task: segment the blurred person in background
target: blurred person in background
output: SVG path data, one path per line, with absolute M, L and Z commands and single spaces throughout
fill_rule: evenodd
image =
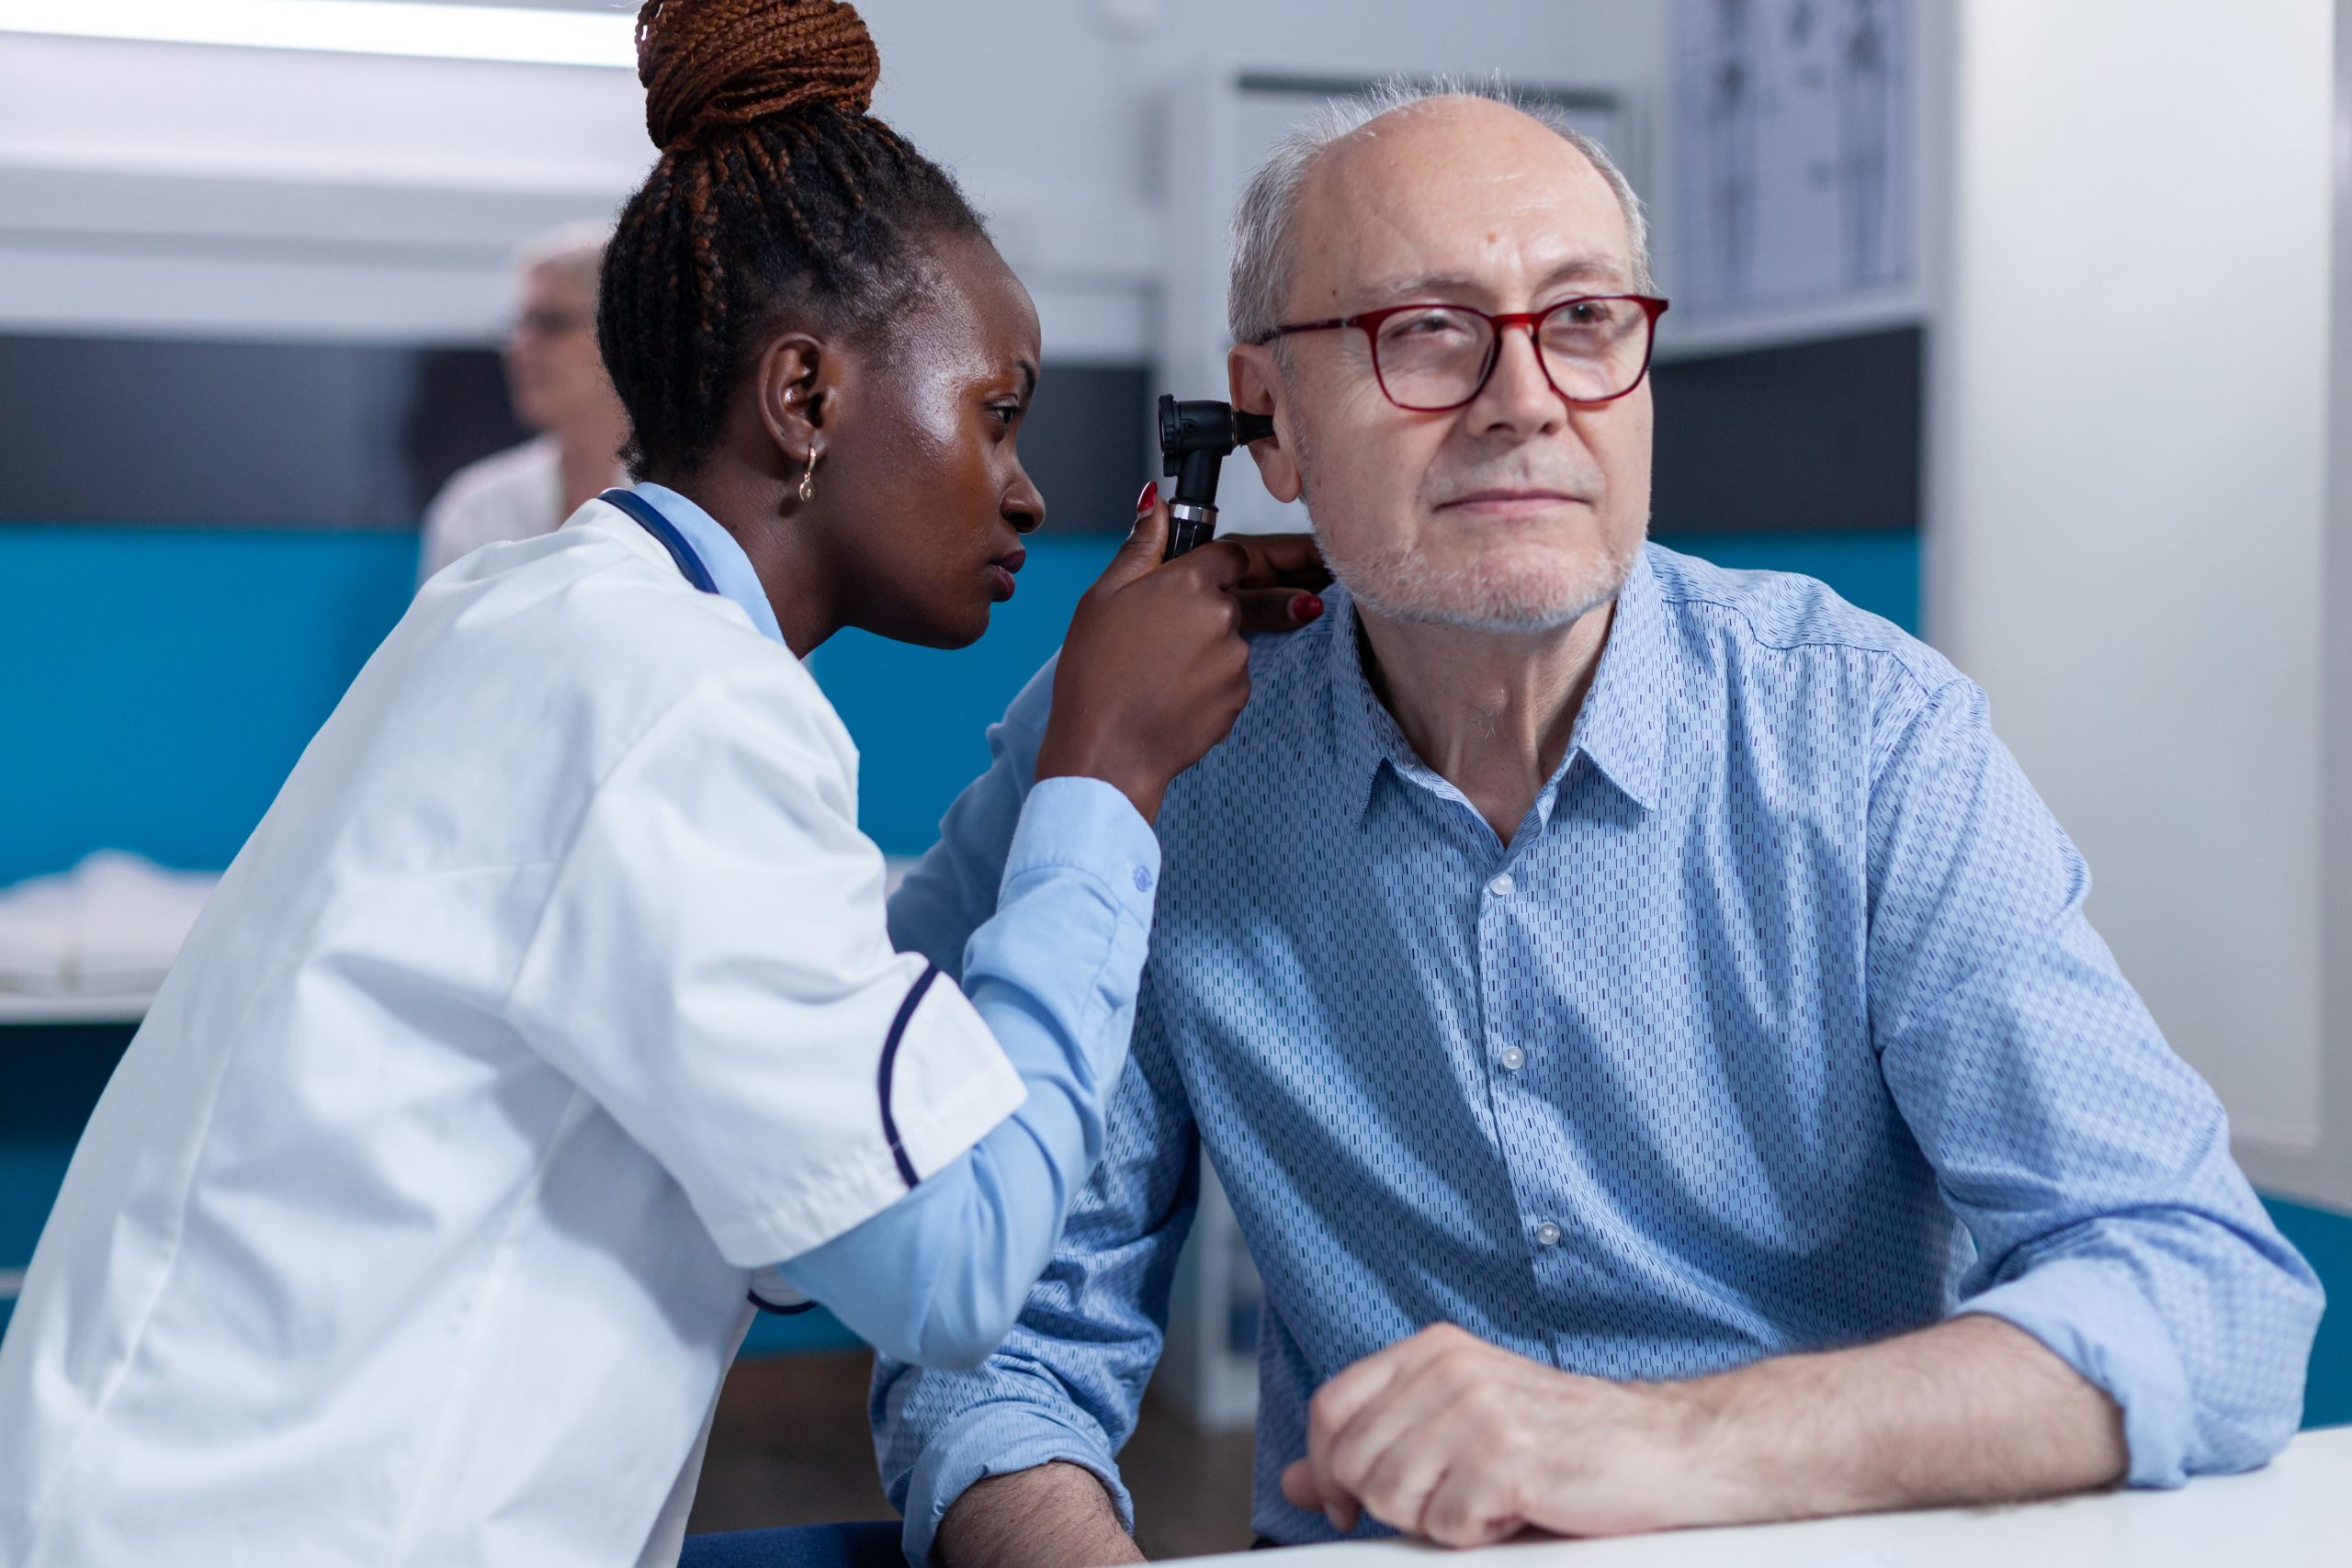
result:
M 538 433 L 532 440 L 469 464 L 450 478 L 427 509 L 423 531 L 420 581 L 484 545 L 548 534 L 603 489 L 628 482 L 618 454 L 628 436 L 628 421 L 601 358 L 596 332 L 599 274 L 612 230 L 605 222 L 582 222 L 548 231 L 521 247 L 514 263 L 520 297 L 502 354 L 514 411 L 521 423 Z

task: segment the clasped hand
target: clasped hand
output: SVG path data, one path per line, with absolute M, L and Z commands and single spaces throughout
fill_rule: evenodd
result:
M 1322 1511 L 1343 1534 L 1365 1513 L 1397 1530 L 1456 1547 L 1489 1544 L 1532 1527 L 1565 1535 L 1610 1535 L 1710 1521 L 1690 1461 L 1707 1428 L 1704 1402 L 1689 1384 L 1621 1384 L 1568 1373 L 1493 1346 L 1452 1325 L 1438 1325 L 1364 1359 L 1330 1380 L 1310 1402 L 1307 1457 L 1288 1466 L 1282 1482 L 1284 1495 L 1296 1506 Z

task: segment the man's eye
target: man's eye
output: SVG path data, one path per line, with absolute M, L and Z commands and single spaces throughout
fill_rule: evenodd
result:
M 1004 425 L 1009 428 L 1018 423 L 1023 412 L 1019 403 L 989 405 L 989 412 Z
M 1395 328 L 1392 335 L 1423 337 L 1443 336 L 1463 332 L 1465 325 L 1458 319 L 1448 315 L 1430 313 L 1402 319 Z

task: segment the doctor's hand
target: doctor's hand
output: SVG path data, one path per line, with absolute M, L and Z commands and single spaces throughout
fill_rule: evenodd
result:
M 1330 581 L 1313 540 L 1307 536 L 1241 536 L 1216 540 L 1163 563 L 1169 517 L 1156 487 L 1147 487 L 1131 536 L 1079 604 L 1065 641 L 1054 682 L 1051 716 L 1037 754 L 1036 777 L 1087 776 L 1103 779 L 1125 794 L 1147 821 L 1155 821 L 1167 784 L 1227 735 L 1250 695 L 1247 633 L 1297 628 L 1322 613 L 1316 591 Z

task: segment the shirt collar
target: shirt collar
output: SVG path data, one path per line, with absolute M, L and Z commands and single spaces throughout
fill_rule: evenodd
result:
M 1662 735 L 1669 664 L 1663 599 L 1645 548 L 1636 558 L 1618 596 L 1607 642 L 1574 729 L 1568 752 L 1544 791 L 1548 797 L 1579 754 L 1631 800 L 1646 811 L 1657 805 L 1663 755 Z M 1362 660 L 1360 620 L 1351 596 L 1336 583 L 1326 594 L 1335 759 L 1351 816 L 1361 821 L 1384 762 L 1406 778 L 1449 795 L 1455 790 L 1420 759 L 1372 687 Z
M 1570 757 L 1581 753 L 1624 795 L 1646 811 L 1659 805 L 1664 755 L 1663 736 L 1671 694 L 1668 684 L 1672 663 L 1664 599 L 1645 545 L 1619 593 L 1607 643 L 1573 732 Z
M 705 510 L 682 494 L 659 484 L 640 482 L 632 487 L 636 494 L 650 503 L 679 532 L 698 557 L 720 595 L 742 609 L 762 635 L 782 645 L 785 640 L 774 610 L 748 557 L 734 536 Z

